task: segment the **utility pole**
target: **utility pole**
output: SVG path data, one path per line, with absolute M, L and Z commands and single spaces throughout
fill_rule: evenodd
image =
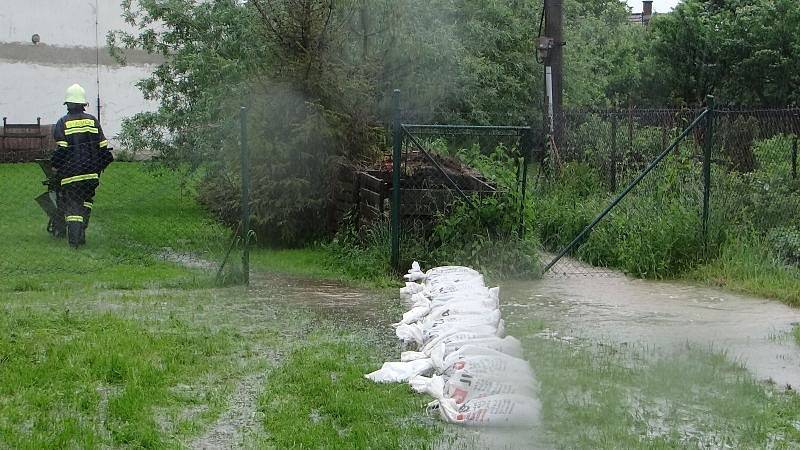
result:
M 544 37 L 539 37 L 538 50 L 545 66 L 545 92 L 548 120 L 551 132 L 558 143 L 559 129 L 558 122 L 562 120 L 563 64 L 563 47 L 565 43 L 563 39 L 563 0 L 544 0 L 544 10 L 545 24 Z

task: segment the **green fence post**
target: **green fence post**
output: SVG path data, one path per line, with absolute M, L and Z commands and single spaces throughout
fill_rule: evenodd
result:
M 610 183 L 612 191 L 616 191 L 617 185 L 617 136 L 618 120 L 617 115 L 612 113 L 611 134 L 611 146 L 610 165 L 611 163 L 610 172 Z
M 792 174 L 792 179 L 797 180 L 797 170 L 798 148 L 798 139 L 796 135 L 793 140 L 792 151 L 792 156 L 791 154 L 792 162 L 791 166 Z
M 393 145 L 392 168 L 392 193 L 391 216 L 391 265 L 394 270 L 399 271 L 400 257 L 400 203 L 401 199 L 400 186 L 400 178 L 402 151 L 402 136 L 400 106 L 400 89 L 394 89 L 392 98 L 393 120 Z
M 240 109 L 240 138 L 241 160 L 241 216 L 243 239 L 242 267 L 245 286 L 249 286 L 249 249 L 250 227 L 250 158 L 247 137 L 247 108 L 243 106 Z
M 532 129 L 527 129 L 523 134 L 521 138 L 522 140 L 522 170 L 521 191 L 520 200 L 519 223 L 519 227 L 518 234 L 520 238 L 524 237 L 525 227 L 525 206 L 527 190 L 528 167 L 530 163 L 533 149 L 533 134 Z
M 704 185 L 702 219 L 702 228 L 704 248 L 707 254 L 708 248 L 708 233 L 710 205 L 711 177 L 711 164 L 713 140 L 714 109 L 715 107 L 714 96 L 707 95 L 707 111 L 703 163 L 703 181 Z

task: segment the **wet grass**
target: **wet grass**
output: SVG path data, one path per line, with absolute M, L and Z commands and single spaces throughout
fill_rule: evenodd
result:
M 78 251 L 70 249 L 65 240 L 55 240 L 46 233 L 47 218 L 32 199 L 45 190 L 39 183 L 44 177 L 36 164 L 0 165 L 0 190 L 4 193 L 0 211 L 4 220 L 0 222 L 0 291 L 45 291 L 50 289 L 91 287 L 117 289 L 129 289 L 163 287 L 209 287 L 213 280 L 206 272 L 187 268 L 165 261 L 163 255 L 172 252 L 190 252 L 201 257 L 216 255 L 221 252 L 227 234 L 222 228 L 210 221 L 195 201 L 190 187 L 182 185 L 183 177 L 176 173 L 146 170 L 145 164 L 116 162 L 102 176 L 102 183 L 97 192 L 91 224 L 87 232 L 87 245 Z
M 93 448 L 126 447 L 167 448 L 207 445 L 218 430 L 236 430 L 220 442 L 227 448 L 248 442 L 269 445 L 289 442 L 293 434 L 311 447 L 330 447 L 329 442 L 348 442 L 345 437 L 330 436 L 322 424 L 313 429 L 313 417 L 301 413 L 315 407 L 334 418 L 338 431 L 349 429 L 350 437 L 385 449 L 400 440 L 426 446 L 436 429 L 422 419 L 422 400 L 403 386 L 387 386 L 369 383 L 361 376 L 396 350 L 388 340 L 377 338 L 371 328 L 344 325 L 299 308 L 277 294 L 279 286 L 264 288 L 276 298 L 252 297 L 242 288 L 181 290 L 113 291 L 91 289 L 44 292 L 0 293 L 0 376 L 0 448 Z M 249 409 L 261 409 L 253 423 L 237 421 Z
M 758 245 L 749 240 L 736 240 L 723 246 L 720 256 L 710 263 L 699 268 L 687 275 L 692 279 L 728 289 L 753 295 L 776 299 L 793 306 L 800 306 L 800 268 L 784 265 L 777 262 L 764 245 Z
M 241 370 L 234 355 L 244 350 L 236 327 L 191 319 L 197 312 L 197 305 L 210 298 L 209 294 L 190 295 L 185 291 L 153 293 L 107 293 L 90 291 L 78 293 L 26 293 L 1 295 L 0 333 L 7 338 L 0 341 L 0 408 L 3 412 L 0 428 L 0 446 L 15 448 L 64 448 L 135 447 L 157 448 L 176 445 L 187 433 L 191 434 L 215 418 L 226 405 L 227 394 L 231 388 L 228 380 Z M 195 409 L 197 414 L 182 414 L 187 410 Z
M 660 354 L 651 349 L 637 346 L 574 341 L 570 343 L 542 337 L 543 323 L 532 323 L 509 331 L 521 335 L 527 356 L 541 384 L 541 395 L 547 439 L 557 448 L 792 448 L 800 439 L 797 422 L 800 417 L 800 397 L 791 392 L 785 393 L 757 381 L 740 365 L 715 350 L 689 346 L 670 354 Z
M 306 343 L 290 353 L 283 365 L 272 372 L 266 390 L 259 401 L 259 409 L 264 415 L 268 437 L 257 447 L 272 446 L 280 448 L 426 448 L 438 433 L 433 420 L 425 417 L 423 413 L 426 399 L 411 393 L 405 384 L 378 385 L 364 378 L 363 374 L 373 370 L 392 355 L 375 353 L 374 348 L 387 348 L 369 334 L 344 332 L 333 333 L 315 332 L 306 338 Z
M 254 269 L 281 274 L 311 278 L 332 280 L 354 286 L 375 288 L 398 287 L 402 285 L 398 280 L 400 278 L 384 273 L 377 273 L 373 270 L 369 271 L 360 271 L 356 268 L 342 265 L 333 251 L 322 246 L 312 246 L 307 248 L 295 249 L 278 249 L 256 248 L 251 251 L 251 265 Z

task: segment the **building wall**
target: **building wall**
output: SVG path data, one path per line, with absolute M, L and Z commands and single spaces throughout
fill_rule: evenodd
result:
M 95 64 L 95 2 L 90 0 L 2 0 L 0 11 L 0 117 L 7 117 L 10 123 L 35 123 L 38 116 L 45 123 L 53 123 L 65 113 L 63 99 L 65 88 L 74 83 L 80 83 L 86 90 L 90 104 L 89 111 L 94 114 L 96 109 L 98 71 L 101 100 L 101 122 L 113 145 L 118 146 L 115 136 L 120 132 L 122 119 L 139 112 L 155 109 L 156 104 L 144 100 L 135 83 L 152 73 L 153 65 L 140 57 L 134 65 L 120 67 L 109 58 L 105 49 L 99 70 Z M 98 0 L 99 6 L 98 18 L 101 44 L 105 42 L 105 34 L 112 29 L 131 29 L 122 21 L 119 0 Z M 42 37 L 40 45 L 33 45 L 30 38 L 36 32 Z

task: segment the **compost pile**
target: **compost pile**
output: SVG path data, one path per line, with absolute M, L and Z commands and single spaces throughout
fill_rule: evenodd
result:
M 419 151 L 408 151 L 401 162 L 403 185 L 410 188 L 416 187 L 421 188 L 440 186 L 450 187 L 446 178 L 435 166 L 428 157 Z M 432 156 L 447 175 L 449 177 L 457 182 L 465 177 L 479 180 L 493 187 L 492 183 L 485 178 L 480 172 L 466 165 L 456 157 L 433 154 Z M 372 168 L 384 182 L 391 183 L 392 165 L 391 156 L 387 156 L 381 163 L 379 167 Z M 467 189 L 466 185 L 461 187 Z
M 430 395 L 434 400 L 428 404 L 428 412 L 437 412 L 444 421 L 466 425 L 487 426 L 531 426 L 538 420 L 540 408 L 536 395 L 537 384 L 529 364 L 523 358 L 520 342 L 512 336 L 505 336 L 504 323 L 499 310 L 499 288 L 486 288 L 482 274 L 470 268 L 457 266 L 436 267 L 423 273 L 416 261 L 406 276 L 406 286 L 400 289 L 401 296 L 411 307 L 393 327 L 400 342 L 416 350 L 401 352 L 400 361 L 387 362 L 378 370 L 364 376 L 376 382 L 406 382 L 416 392 Z

